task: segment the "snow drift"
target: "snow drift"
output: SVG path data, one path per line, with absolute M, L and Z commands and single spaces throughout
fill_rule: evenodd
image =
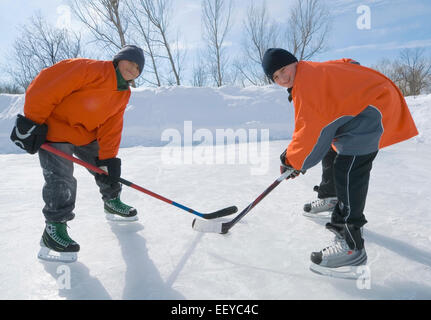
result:
M 217 129 L 269 129 L 269 139 L 274 140 L 290 138 L 293 131 L 293 110 L 287 99 L 287 93 L 279 88 L 272 86 L 263 88 L 259 87 L 240 88 L 236 87 L 208 88 L 180 87 L 169 87 L 134 89 L 125 114 L 124 126 L 121 147 L 142 146 L 161 146 L 170 142 L 161 140 L 163 132 L 168 129 L 175 130 L 184 135 L 184 121 L 191 122 L 193 132 L 202 128 L 209 130 L 215 137 Z M 10 142 L 9 137 L 16 115 L 22 111 L 25 99 L 24 95 L 2 95 L 0 97 L 0 153 L 17 153 L 21 151 Z
M 265 87 L 248 87 L 244 88 L 234 87 L 208 88 L 183 87 L 139 88 L 133 90 L 131 98 L 125 114 L 125 119 L 121 147 L 146 146 L 162 146 L 168 143 L 174 143 L 161 138 L 166 130 L 176 130 L 184 137 L 185 122 L 191 122 L 193 133 L 202 128 L 209 130 L 215 138 L 217 129 L 244 129 L 269 130 L 269 140 L 290 139 L 293 131 L 293 106 L 288 102 L 285 90 L 273 85 Z M 17 114 L 23 112 L 25 95 L 16 95 L 0 94 L 0 153 L 22 153 L 19 149 L 10 142 L 9 136 Z M 416 97 L 407 97 L 407 102 L 420 132 L 419 136 L 414 139 L 418 142 L 428 142 L 431 135 L 431 123 L 427 119 L 431 119 L 431 95 L 423 95 Z

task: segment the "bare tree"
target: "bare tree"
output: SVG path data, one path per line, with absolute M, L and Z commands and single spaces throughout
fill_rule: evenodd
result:
M 392 80 L 400 89 L 404 96 L 417 95 L 428 92 L 431 88 L 431 60 L 424 57 L 425 49 L 415 48 L 417 49 L 404 49 L 400 51 L 398 59 L 390 60 L 386 58 L 381 60 L 375 65 L 372 66 L 372 68 L 382 73 Z
M 387 77 L 394 81 L 396 80 L 395 69 L 394 62 L 387 58 L 384 58 L 379 60 L 376 64 L 372 65 L 371 68 L 374 69 L 383 74 Z
M 276 46 L 279 36 L 279 27 L 274 23 L 272 23 L 268 15 L 266 1 L 262 1 L 262 6 L 258 7 L 252 2 L 247 11 L 247 15 L 244 24 L 244 37 L 242 41 L 241 59 L 237 60 L 235 64 L 236 68 L 243 78 L 243 85 L 250 83 L 253 85 L 262 85 L 270 83 L 268 79 L 263 72 L 261 66 L 264 54 L 267 49 Z
M 4 83 L 0 83 L 0 94 L 4 93 L 9 94 L 22 94 L 23 92 L 23 90 L 16 84 Z
M 65 29 L 59 29 L 47 24 L 43 17 L 38 14 L 31 18 L 29 24 L 22 26 L 20 35 L 13 44 L 12 63 L 6 70 L 16 84 L 25 89 L 41 70 L 65 59 L 75 58 L 82 54 L 80 35 L 70 32 Z
M 74 13 L 78 18 L 88 29 L 94 37 L 96 42 L 101 43 L 113 53 L 117 51 L 127 44 L 126 35 L 128 24 L 128 20 L 124 14 L 123 1 L 119 0 L 70 0 L 72 9 Z
M 145 64 L 150 66 L 149 72 L 154 75 L 154 80 L 150 80 L 145 74 L 144 81 L 152 85 L 160 87 L 162 84 L 161 78 L 159 74 L 159 69 L 157 60 L 162 56 L 158 53 L 162 46 L 160 42 L 156 40 L 158 35 L 154 29 L 154 26 L 147 17 L 141 6 L 134 0 L 129 0 L 125 2 L 128 9 L 128 12 L 131 18 L 130 23 L 134 30 L 138 35 L 139 38 L 143 39 L 144 43 L 145 44 L 143 48 L 145 53 L 149 58 L 151 64 Z
M 125 0 L 70 0 L 72 3 L 72 10 L 78 18 L 90 31 L 94 37 L 96 42 L 101 44 L 113 54 L 130 42 L 127 32 L 129 22 L 129 18 L 125 13 Z M 136 87 L 136 81 L 132 79 L 131 83 L 132 87 Z
M 202 65 L 198 64 L 193 66 L 192 83 L 193 86 L 196 87 L 203 87 L 206 85 L 207 81 L 207 75 L 205 71 L 205 69 Z
M 226 0 L 202 0 L 202 16 L 204 28 L 203 37 L 207 45 L 208 53 L 208 59 L 210 67 L 210 73 L 216 85 L 220 87 L 225 83 L 227 65 L 228 61 L 224 46 L 226 38 L 231 26 L 232 0 L 224 1 Z
M 181 85 L 181 62 L 184 57 L 180 54 L 178 43 L 178 37 L 176 41 L 176 47 L 172 48 L 171 45 L 169 33 L 170 28 L 169 23 L 171 19 L 170 17 L 172 6 L 172 0 L 139 0 L 140 7 L 146 18 L 153 26 L 157 32 L 158 36 L 156 39 L 152 39 L 153 42 L 157 42 L 165 48 L 166 53 L 171 69 L 175 85 Z M 171 78 L 167 81 L 172 83 Z
M 297 0 L 296 4 L 291 10 L 286 33 L 288 47 L 299 60 L 306 60 L 310 59 L 315 55 L 325 50 L 325 43 L 331 27 L 329 11 L 325 6 L 321 0 Z
M 197 57 L 196 61 L 193 66 L 192 81 L 192 85 L 196 87 L 202 87 L 206 85 L 208 76 L 206 69 L 206 65 L 203 61 L 203 56 L 202 52 L 199 51 L 197 54 L 198 59 Z
M 375 64 L 370 67 L 381 73 L 390 79 L 400 88 L 403 93 L 404 96 L 407 91 L 405 81 L 403 81 L 401 73 L 401 68 L 398 62 L 394 60 L 390 60 L 389 58 L 382 58 Z
M 402 91 L 404 95 L 408 96 L 411 95 L 419 95 L 430 85 L 431 75 L 431 62 L 424 57 L 425 49 L 421 48 L 416 48 L 414 49 L 403 49 L 400 53 L 399 59 L 395 63 L 395 67 L 396 77 L 395 81 Z

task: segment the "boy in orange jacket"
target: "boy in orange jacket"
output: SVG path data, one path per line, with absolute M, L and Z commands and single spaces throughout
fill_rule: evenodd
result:
M 45 180 L 43 191 L 44 207 L 42 211 L 45 217 L 46 225 L 41 241 L 40 259 L 70 262 L 76 260 L 80 246 L 68 236 L 66 223 L 74 218 L 74 212 L 77 183 L 73 175 L 73 163 L 39 147 L 46 141 L 56 148 L 70 155 L 75 154 L 80 158 L 107 171 L 108 175 L 94 174 L 96 183 L 101 193 L 107 218 L 113 220 L 136 220 L 137 210 L 120 201 L 121 184 L 117 181 L 121 174 L 121 160 L 116 157 L 119 149 L 123 124 L 123 116 L 131 94 L 129 83 L 141 74 L 145 61 L 142 49 L 132 45 L 127 45 L 120 50 L 111 62 L 86 59 L 75 59 L 65 60 L 41 71 L 26 90 L 24 110 L 25 117 L 19 114 L 11 136 L 13 142 L 31 154 L 38 153 Z M 50 249 L 62 254 L 50 255 Z
M 330 222 L 326 224 L 326 228 L 335 234 L 334 244 L 311 254 L 311 270 L 323 274 L 336 274 L 340 267 L 348 267 L 355 273 L 355 266 L 366 264 L 367 258 L 362 235 L 362 228 L 367 222 L 363 213 L 367 194 L 371 167 L 379 149 L 408 139 L 418 134 L 416 127 L 401 92 L 391 80 L 374 70 L 362 66 L 350 59 L 323 62 L 299 61 L 288 51 L 278 48 L 272 48 L 267 50 L 264 56 L 262 66 L 268 78 L 279 85 L 288 89 L 290 101 L 294 101 L 295 127 L 291 142 L 281 157 L 281 171 L 292 170 L 291 178 L 295 177 L 318 163 L 324 158 L 326 163 L 332 170 L 328 178 L 333 180 L 336 200 Z

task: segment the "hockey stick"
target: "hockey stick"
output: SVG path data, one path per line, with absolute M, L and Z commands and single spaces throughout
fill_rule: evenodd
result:
M 289 170 L 285 172 L 278 178 L 261 194 L 248 206 L 240 213 L 236 217 L 231 220 L 226 222 L 214 221 L 209 221 L 194 219 L 192 224 L 192 228 L 197 231 L 203 232 L 207 232 L 225 234 L 253 208 L 274 189 L 293 172 Z
M 119 177 L 118 181 L 123 184 L 130 187 L 147 194 L 151 196 L 188 212 L 205 219 L 213 219 L 223 217 L 237 212 L 237 207 L 235 206 L 228 207 L 211 213 L 201 213 L 178 203 L 137 185 L 129 181 Z M 61 151 L 53 147 L 49 143 L 45 143 L 40 147 L 47 151 L 69 160 L 82 166 L 96 173 L 108 175 L 108 173 L 98 167 L 86 162 L 79 159 Z

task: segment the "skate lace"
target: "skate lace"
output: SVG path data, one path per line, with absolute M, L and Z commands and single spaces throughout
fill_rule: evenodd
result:
M 113 209 L 122 213 L 129 213 L 129 212 L 132 207 L 127 205 L 123 203 L 122 202 L 119 198 L 117 198 L 107 201 L 107 205 L 111 207 Z
M 317 199 L 319 200 L 315 200 L 311 202 L 311 207 L 314 208 L 318 208 L 323 206 L 326 205 L 326 201 L 323 199 Z
M 346 241 L 342 238 L 336 236 L 331 246 L 329 246 L 322 250 L 323 255 L 326 256 L 342 255 L 349 251 L 350 249 Z
M 314 208 L 318 208 L 326 206 L 331 203 L 332 199 L 318 199 L 311 202 L 311 207 Z
M 68 226 L 66 224 L 62 225 L 57 225 L 51 224 L 49 229 L 48 227 L 48 232 L 51 238 L 63 246 L 68 246 L 73 240 L 68 236 L 66 227 Z

